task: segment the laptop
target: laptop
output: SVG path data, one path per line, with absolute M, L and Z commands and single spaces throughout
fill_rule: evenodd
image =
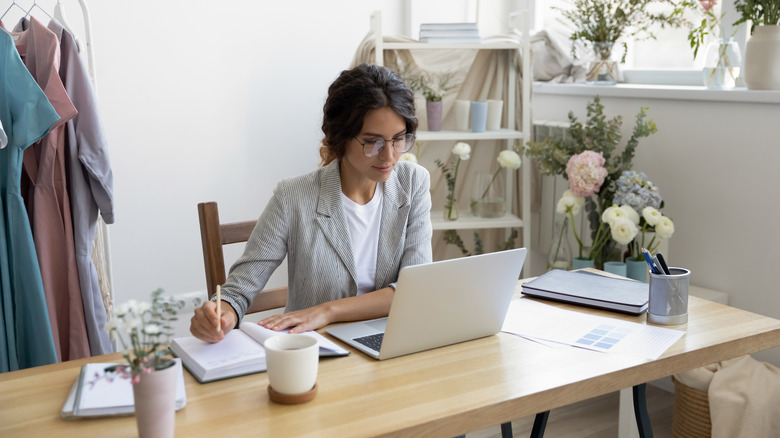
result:
M 527 254 L 526 248 L 515 249 L 401 268 L 391 308 L 387 317 L 326 328 L 326 332 L 372 357 L 381 360 L 471 340 L 496 334 L 501 329 Z

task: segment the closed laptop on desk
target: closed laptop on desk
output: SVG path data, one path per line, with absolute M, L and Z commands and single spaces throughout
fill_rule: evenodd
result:
M 517 249 L 406 267 L 401 270 L 390 311 L 388 317 L 327 328 L 326 332 L 377 359 L 386 359 L 496 334 L 501 328 L 526 256 L 526 248 Z

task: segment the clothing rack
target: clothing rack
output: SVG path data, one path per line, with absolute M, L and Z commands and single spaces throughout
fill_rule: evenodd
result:
M 12 0 L 10 6 L 4 10 L 3 15 L 9 12 L 12 8 L 17 7 L 31 16 L 36 8 L 50 19 L 55 19 L 69 32 L 75 37 L 78 52 L 85 58 L 88 76 L 97 95 L 97 80 L 91 20 L 88 4 L 86 0 L 77 0 L 83 19 L 83 31 L 76 32 L 67 17 L 66 8 L 62 0 L 56 0 L 52 14 L 36 0 L 27 3 L 28 8 L 21 6 L 16 0 Z M 99 286 L 103 297 L 103 301 L 109 316 L 113 305 L 113 284 L 110 254 L 110 247 L 108 227 L 102 217 L 98 215 L 92 249 L 92 260 L 97 272 Z M 78 35 L 83 35 L 83 39 L 79 38 Z

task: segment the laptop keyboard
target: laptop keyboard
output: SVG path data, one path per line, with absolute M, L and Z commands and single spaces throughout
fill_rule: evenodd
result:
M 361 344 L 366 346 L 378 352 L 380 351 L 381 344 L 383 339 L 384 333 L 380 333 L 376 334 L 353 339 Z

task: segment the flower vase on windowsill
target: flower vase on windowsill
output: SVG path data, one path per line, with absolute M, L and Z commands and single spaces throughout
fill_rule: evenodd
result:
M 705 86 L 712 89 L 731 89 L 735 87 L 738 78 L 740 74 L 741 54 L 738 44 L 732 39 L 727 39 L 720 38 L 708 46 L 703 71 L 703 81 Z
M 618 62 L 612 59 L 612 54 L 614 43 L 610 42 L 592 42 L 594 54 L 592 59 L 588 64 L 588 69 L 586 75 L 586 83 L 593 85 L 616 85 L 619 76 L 618 69 Z

